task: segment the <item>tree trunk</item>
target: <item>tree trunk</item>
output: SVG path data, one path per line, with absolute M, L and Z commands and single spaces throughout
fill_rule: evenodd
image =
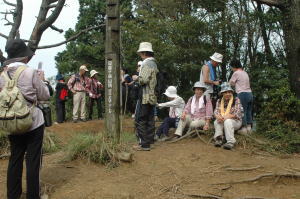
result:
M 283 28 L 285 41 L 286 45 L 287 59 L 288 64 L 289 74 L 290 85 L 293 92 L 295 92 L 296 96 L 300 99 L 300 60 L 299 62 L 300 54 L 300 38 L 299 40 L 300 32 L 300 0 L 289 0 L 284 9 L 282 9 L 283 14 L 284 18 Z

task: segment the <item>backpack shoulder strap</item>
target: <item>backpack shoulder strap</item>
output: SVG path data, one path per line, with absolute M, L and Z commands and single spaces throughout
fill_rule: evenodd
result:
M 10 81 L 11 80 L 8 75 L 7 72 L 7 71 L 3 72 L 1 75 L 6 81 Z
M 204 101 L 204 105 L 206 106 L 207 101 L 206 96 L 205 94 L 203 99 Z
M 16 72 L 13 77 L 13 79 L 17 82 L 21 73 L 28 67 L 24 66 L 19 66 L 17 70 L 16 71 Z

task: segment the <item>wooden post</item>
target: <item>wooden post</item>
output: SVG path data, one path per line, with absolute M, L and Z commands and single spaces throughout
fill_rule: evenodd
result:
M 105 112 L 106 116 L 105 121 L 106 132 L 108 136 L 113 137 L 116 142 L 119 142 L 120 138 L 120 25 L 119 16 L 120 18 L 119 9 L 119 0 L 107 0 L 107 8 L 106 12 L 107 16 L 106 23 L 106 30 L 105 53 Z

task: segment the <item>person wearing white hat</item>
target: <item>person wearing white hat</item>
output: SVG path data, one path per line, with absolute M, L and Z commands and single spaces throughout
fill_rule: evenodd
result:
M 95 70 L 91 70 L 90 73 L 90 77 L 87 82 L 86 89 L 89 95 L 88 112 L 88 119 L 91 120 L 92 120 L 93 110 L 94 103 L 96 103 L 97 104 L 98 118 L 99 119 L 103 118 L 102 117 L 101 97 L 101 89 L 103 89 L 103 85 L 101 83 L 98 79 L 98 72 Z
M 215 52 L 210 58 L 211 60 L 209 61 L 203 66 L 202 67 L 200 75 L 200 82 L 205 84 L 207 88 L 206 92 L 205 93 L 208 97 L 212 97 L 211 94 L 213 94 L 213 87 L 214 85 L 218 85 L 220 84 L 218 80 L 217 82 L 216 69 L 216 68 L 221 62 L 222 64 L 223 55 L 219 53 Z
M 187 127 L 189 127 L 189 129 L 202 127 L 204 131 L 209 129 L 209 127 L 210 121 L 213 115 L 213 111 L 212 104 L 210 98 L 203 94 L 206 90 L 206 85 L 198 81 L 193 85 L 194 95 L 188 101 L 185 107 L 178 125 L 178 127 L 176 130 L 174 139 L 176 139 L 182 136 L 183 132 L 183 130 Z
M 214 123 L 215 131 L 214 138 L 216 147 L 221 147 L 223 145 L 224 150 L 225 149 L 229 150 L 233 148 L 236 141 L 234 137 L 234 131 L 239 129 L 242 126 L 243 109 L 241 104 L 239 98 L 233 96 L 234 91 L 233 90 L 228 82 L 224 82 L 221 86 L 220 94 L 223 96 L 217 102 L 216 108 L 214 114 L 216 119 Z M 225 133 L 225 139 L 223 135 L 223 129 Z M 224 145 L 223 144 L 226 138 L 226 142 Z
M 150 151 L 150 144 L 154 143 L 155 128 L 154 113 L 154 109 L 157 102 L 157 98 L 155 94 L 155 88 L 157 83 L 156 76 L 158 72 L 156 61 L 154 58 L 154 52 L 152 48 L 152 44 L 148 42 L 140 42 L 139 48 L 137 52 L 143 61 L 141 69 L 138 76 L 133 74 L 133 80 L 138 82 L 140 86 L 141 92 L 137 105 L 135 116 L 135 122 L 137 131 L 137 135 L 139 139 L 139 145 L 134 147 L 136 150 L 145 151 Z
M 168 107 L 170 108 L 169 113 L 169 117 L 166 117 L 156 132 L 156 138 L 161 140 L 162 141 L 167 140 L 169 136 L 168 133 L 170 128 L 177 128 L 178 123 L 185 105 L 185 101 L 179 96 L 177 94 L 177 90 L 175 86 L 169 86 L 166 90 L 164 94 L 165 95 L 167 96 L 170 101 L 169 101 L 165 103 L 159 103 L 158 106 L 160 108 Z M 165 137 L 160 137 L 163 136 Z
M 86 121 L 86 97 L 85 99 L 86 93 L 86 84 L 88 79 L 89 78 L 85 77 L 86 72 L 88 72 L 86 65 L 82 65 L 79 69 L 79 73 L 72 75 L 67 84 L 69 89 L 73 94 L 73 122 L 76 123 L 78 122 L 78 119 L 81 119 L 81 121 Z M 80 115 L 78 115 L 79 111 L 80 108 Z

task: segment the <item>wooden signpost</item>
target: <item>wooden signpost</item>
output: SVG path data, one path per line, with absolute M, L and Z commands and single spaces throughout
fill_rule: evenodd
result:
M 107 16 L 106 23 L 106 30 L 105 53 L 105 115 L 106 113 L 105 122 L 106 132 L 108 136 L 113 137 L 116 142 L 119 142 L 120 138 L 120 21 L 119 0 L 107 0 L 107 8 L 106 12 Z

